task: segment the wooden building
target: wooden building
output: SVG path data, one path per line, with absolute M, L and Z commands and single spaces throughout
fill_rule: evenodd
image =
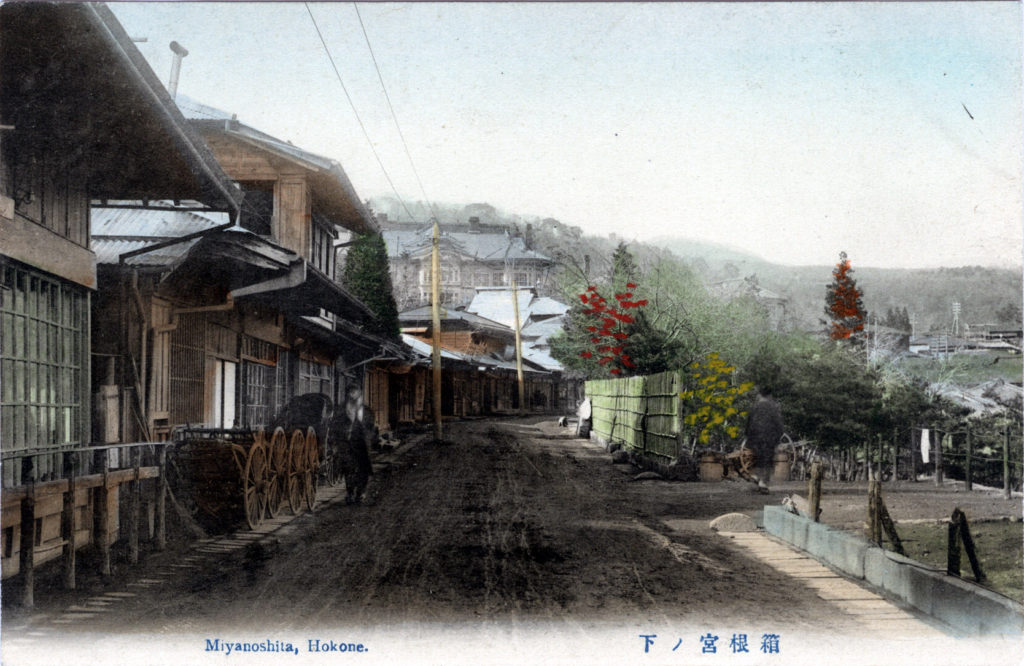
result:
M 335 242 L 340 230 L 363 234 L 376 228 L 339 164 L 258 131 L 219 111 L 187 101 L 180 103 L 192 125 L 205 139 L 222 167 L 245 194 L 237 226 L 225 225 L 177 206 L 168 210 L 124 211 L 113 204 L 95 214 L 102 220 L 93 234 L 100 258 L 100 293 L 94 313 L 101 355 L 123 359 L 120 369 L 99 378 L 104 382 L 122 377 L 118 384 L 134 402 L 123 407 L 142 416 L 134 423 L 119 414 L 127 428 L 121 437 L 162 439 L 170 436 L 174 427 L 187 424 L 218 428 L 266 427 L 293 396 L 322 392 L 338 404 L 348 383 L 363 382 L 368 359 L 398 355 L 398 340 L 383 340 L 362 329 L 374 315 L 335 281 Z M 100 394 L 108 384 L 96 384 Z
M 0 6 L 0 384 L 0 450 L 3 456 L 2 570 L 5 578 L 30 565 L 68 552 L 91 539 L 96 502 L 116 502 L 117 482 L 104 475 L 102 484 L 89 477 L 89 456 L 67 457 L 67 453 L 91 443 L 92 311 L 98 284 L 95 253 L 91 250 L 90 202 L 100 199 L 190 199 L 197 208 L 236 214 L 238 194 L 195 131 L 190 127 L 111 12 L 101 4 L 11 3 Z M 66 474 L 85 475 L 75 490 L 64 479 Z M 116 523 L 103 525 L 107 540 L 117 537 Z M 32 550 L 21 548 L 27 533 L 34 542 Z
M 515 413 L 520 412 L 514 330 L 504 324 L 458 309 L 443 309 L 441 318 L 442 416 L 460 417 Z M 431 308 L 425 307 L 401 313 L 402 340 L 413 351 L 413 363 L 384 365 L 377 371 L 390 370 L 391 414 L 392 426 L 404 424 L 431 421 L 432 389 L 431 347 L 433 336 Z M 563 407 L 560 403 L 562 376 L 524 358 L 524 395 L 526 403 L 522 411 L 543 413 L 557 411 Z
M 441 302 L 450 307 L 468 304 L 474 297 L 478 288 L 516 284 L 522 287 L 549 288 L 554 261 L 532 248 L 528 239 L 520 235 L 514 235 L 507 229 L 497 229 L 490 225 L 481 225 L 474 216 L 467 227 L 460 225 L 442 225 L 440 242 L 441 262 Z M 388 248 L 391 276 L 395 297 L 400 309 L 407 309 L 429 303 L 431 284 L 431 226 L 385 223 L 382 227 L 382 233 Z

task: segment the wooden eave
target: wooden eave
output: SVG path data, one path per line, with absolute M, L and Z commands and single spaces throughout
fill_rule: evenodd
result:
M 189 199 L 199 201 L 215 210 L 237 213 L 240 193 L 225 175 L 200 137 L 189 127 L 169 95 L 106 5 L 86 3 L 9 3 L 0 7 L 0 121 L 15 128 L 4 133 L 4 151 L 49 159 L 54 167 L 84 175 L 89 196 L 95 199 Z

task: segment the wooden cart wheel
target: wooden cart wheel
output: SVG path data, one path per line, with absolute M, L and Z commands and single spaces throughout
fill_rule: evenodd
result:
M 265 447 L 254 443 L 248 453 L 243 474 L 243 503 L 247 521 L 250 529 L 257 529 L 262 522 L 267 501 L 267 485 L 269 474 Z
M 317 435 L 313 427 L 308 427 L 306 434 L 306 451 L 308 467 L 305 475 L 304 484 L 304 490 L 306 505 L 311 512 L 315 504 L 318 487 L 320 460 L 320 453 Z
M 304 495 L 304 474 L 308 467 L 308 463 L 305 448 L 305 439 L 301 430 L 296 429 L 291 436 L 289 452 L 289 469 L 287 491 L 287 495 L 290 509 L 293 515 L 297 515 L 301 512 Z
M 752 474 L 755 460 L 755 455 L 752 449 L 745 448 L 741 448 L 738 462 L 740 475 L 747 478 Z
M 279 514 L 284 501 L 288 475 L 288 441 L 284 429 L 278 426 L 274 432 L 269 444 L 268 453 L 270 473 L 268 488 L 267 514 L 272 518 Z

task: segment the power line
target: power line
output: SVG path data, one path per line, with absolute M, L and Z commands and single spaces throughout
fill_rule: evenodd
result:
M 376 150 L 365 126 L 344 83 L 337 66 L 307 1 L 303 3 L 310 17 L 325 52 L 329 60 L 338 81 L 352 109 L 353 113 L 380 168 L 395 195 L 410 218 L 416 220 L 398 192 L 379 155 Z
M 397 131 L 402 143 L 409 162 L 420 189 L 434 217 L 438 218 L 437 211 L 426 192 L 418 171 L 416 168 L 407 143 L 398 121 L 397 117 L 385 84 L 369 38 L 363 21 L 357 3 L 353 1 L 353 6 L 360 24 L 367 46 L 381 85 L 384 96 L 386 100 Z

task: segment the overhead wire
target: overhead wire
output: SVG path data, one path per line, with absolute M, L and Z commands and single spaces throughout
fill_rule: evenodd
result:
M 427 194 L 409 149 L 408 144 L 400 126 L 396 113 L 389 95 L 377 60 L 357 3 L 353 2 L 354 8 L 382 89 L 385 98 L 397 131 L 405 151 L 408 160 L 425 201 L 434 217 L 438 217 L 435 206 Z
M 368 144 L 372 153 L 392 190 L 410 219 L 415 220 L 415 218 L 409 209 L 404 200 L 398 192 L 373 143 L 366 128 L 346 87 L 333 57 L 316 20 L 307 2 L 303 2 L 308 13 L 325 52 L 331 64 L 332 68 Z

